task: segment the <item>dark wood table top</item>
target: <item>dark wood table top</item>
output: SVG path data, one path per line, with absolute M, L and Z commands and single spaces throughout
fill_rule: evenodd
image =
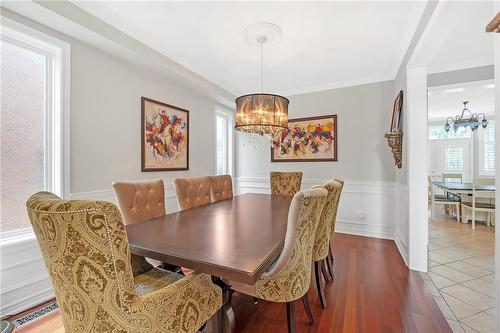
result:
M 463 191 L 472 191 L 473 189 L 473 183 L 469 183 L 447 182 L 433 182 L 433 184 L 444 189 L 450 190 Z M 495 185 L 476 185 L 476 190 L 484 190 L 495 191 Z
M 130 248 L 132 253 L 227 279 L 250 284 L 254 283 L 270 266 L 279 255 L 283 246 L 291 197 L 283 197 L 264 194 L 244 194 L 230 199 L 174 213 L 158 218 L 128 225 L 126 227 Z

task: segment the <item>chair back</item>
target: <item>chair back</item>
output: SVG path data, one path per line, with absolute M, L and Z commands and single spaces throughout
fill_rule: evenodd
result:
M 284 247 L 280 255 L 273 265 L 256 283 L 257 296 L 263 299 L 271 300 L 281 302 L 287 302 L 299 299 L 306 293 L 310 285 L 312 251 L 314 243 L 314 238 L 321 213 L 325 204 L 328 191 L 323 188 L 316 188 L 312 189 L 300 191 L 295 194 L 290 205 L 285 238 Z
M 183 210 L 192 208 L 211 203 L 210 182 L 210 178 L 207 176 L 203 177 L 183 178 L 175 178 L 173 181 L 175 187 L 179 209 Z
M 331 179 L 322 186 L 315 186 L 312 188 L 325 188 L 328 192 L 326 202 L 320 216 L 320 218 L 316 232 L 314 243 L 312 258 L 313 261 L 318 261 L 327 257 L 329 252 L 329 244 L 334 231 L 336 215 L 339 206 L 340 196 L 343 186 L 343 184 L 334 179 Z
M 293 196 L 301 189 L 302 172 L 270 172 L 271 191 L 272 195 L 289 196 Z
M 134 289 L 134 282 L 131 269 L 129 245 L 120 213 L 115 205 L 104 201 L 78 200 L 63 200 L 50 192 L 40 192 L 30 197 L 27 202 L 28 215 L 42 253 L 62 315 L 62 319 L 67 332 L 90 332 L 97 322 L 106 323 L 101 318 L 126 322 L 130 319 L 128 313 L 132 301 L 136 299 L 137 295 Z
M 460 173 L 442 173 L 442 181 L 445 182 L 455 182 L 462 183 L 463 181 L 462 174 Z
M 335 231 L 335 229 L 336 219 L 340 202 L 340 199 L 344 184 L 344 180 L 338 178 L 334 178 L 332 179 L 341 184 L 340 189 L 340 191 L 336 191 L 335 194 L 334 203 L 335 201 L 334 209 L 334 213 L 332 221 L 331 234 L 331 238 L 332 238 Z
M 479 188 L 478 190 L 478 187 L 486 185 L 495 185 L 495 178 L 475 178 L 473 182 L 473 205 L 475 208 L 475 199 L 477 198 L 481 198 L 494 199 L 495 197 L 495 190 L 483 190 Z
M 233 197 L 233 193 L 232 178 L 230 175 L 220 175 L 218 176 L 210 176 L 211 200 L 213 202 L 229 199 Z
M 434 190 L 432 181 L 431 176 L 428 176 L 428 194 L 430 198 L 433 198 L 434 196 Z
M 159 179 L 154 179 L 154 180 L 127 182 L 115 182 L 112 184 L 123 219 L 125 224 L 129 224 L 154 218 L 166 215 L 164 185 L 163 180 Z

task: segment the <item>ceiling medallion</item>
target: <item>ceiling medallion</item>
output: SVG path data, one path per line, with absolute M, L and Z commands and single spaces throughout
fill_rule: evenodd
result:
M 282 31 L 278 26 L 271 23 L 264 22 L 260 22 L 251 25 L 244 29 L 243 34 L 244 40 L 251 44 L 259 45 L 261 56 L 260 74 L 261 78 L 261 93 L 247 94 L 239 97 L 235 100 L 236 104 L 236 122 L 235 129 L 247 133 L 255 134 L 272 138 L 275 133 L 288 127 L 288 110 L 289 100 L 282 96 L 268 93 L 264 93 L 263 51 L 264 44 L 276 43 L 281 39 Z

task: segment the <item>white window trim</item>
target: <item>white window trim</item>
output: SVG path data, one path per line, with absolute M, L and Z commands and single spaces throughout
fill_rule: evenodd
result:
M 45 111 L 45 130 L 52 135 L 45 135 L 44 149 L 45 153 L 45 169 L 46 189 L 64 198 L 69 198 L 70 190 L 70 44 L 53 37 L 27 26 L 2 16 L 1 21 L 1 39 L 13 44 L 44 54 L 46 58 L 46 96 L 52 96 L 52 98 L 46 98 Z M 6 243 L 26 241 L 33 238 L 33 232 L 31 228 L 26 228 L 0 233 L 0 246 Z
M 234 162 L 235 164 L 234 157 L 234 112 L 229 111 L 216 106 L 215 111 L 214 121 L 215 125 L 215 131 L 217 131 L 217 116 L 224 117 L 227 121 L 228 126 L 227 141 L 228 139 L 227 146 L 227 153 L 226 151 L 227 157 L 227 173 L 233 177 L 234 177 Z M 217 156 L 215 155 L 214 165 L 214 170 L 217 171 Z M 217 140 L 215 140 L 215 147 L 214 151 L 217 155 Z
M 484 167 L 484 139 L 485 129 L 484 131 L 481 127 L 479 128 L 478 129 L 479 133 L 478 138 L 478 174 L 479 176 L 488 177 L 495 177 L 495 170 L 490 171 L 486 171 Z M 489 122 L 494 121 L 495 123 L 495 132 L 497 129 L 496 125 L 497 125 L 495 120 L 488 117 Z

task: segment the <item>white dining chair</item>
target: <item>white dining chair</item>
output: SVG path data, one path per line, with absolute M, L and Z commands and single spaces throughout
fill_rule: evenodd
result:
M 463 177 L 461 173 L 442 173 L 442 181 L 445 182 L 455 182 L 462 183 L 463 181 Z
M 463 219 L 467 222 L 465 210 L 471 210 L 472 216 L 472 229 L 475 229 L 476 212 L 483 212 L 487 213 L 486 222 L 488 226 L 491 224 L 491 215 L 495 213 L 495 190 L 482 190 L 477 188 L 478 186 L 485 185 L 495 185 L 495 178 L 475 178 L 473 183 L 472 196 L 472 202 L 462 202 L 461 204 Z
M 449 205 L 455 207 L 457 221 L 460 221 L 460 198 L 455 196 L 451 196 L 435 194 L 433 185 L 430 176 L 428 176 L 429 192 L 429 198 L 431 209 L 430 216 L 432 220 L 434 212 L 435 206 L 436 204 L 443 205 Z

